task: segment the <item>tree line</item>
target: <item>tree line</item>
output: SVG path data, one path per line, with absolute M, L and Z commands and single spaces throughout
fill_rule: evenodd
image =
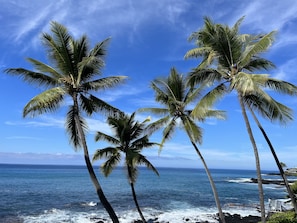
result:
M 260 56 L 273 45 L 275 32 L 254 35 L 250 34 L 240 34 L 239 29 L 244 17 L 240 18 L 233 26 L 215 23 L 208 17 L 204 17 L 204 26 L 191 34 L 188 41 L 195 43 L 194 48 L 185 53 L 185 59 L 198 58 L 198 65 L 185 75 L 179 73 L 175 67 L 170 68 L 168 76 L 152 80 L 150 85 L 155 94 L 155 100 L 159 107 L 147 108 L 141 108 L 131 114 L 125 112 L 107 103 L 95 94 L 103 90 L 117 87 L 125 81 L 126 76 L 115 76 L 101 77 L 101 71 L 104 66 L 104 57 L 107 52 L 108 38 L 98 43 L 90 49 L 88 38 L 84 35 L 77 39 L 71 36 L 67 28 L 57 22 L 51 22 L 51 33 L 42 33 L 42 40 L 51 65 L 32 58 L 26 59 L 34 66 L 33 70 L 22 68 L 11 68 L 4 70 L 7 74 L 19 76 L 26 82 L 30 84 L 44 87 L 44 91 L 34 97 L 24 106 L 23 117 L 39 115 L 59 109 L 66 98 L 71 98 L 72 102 L 67 111 L 65 125 L 71 143 L 75 150 L 83 150 L 86 167 L 99 199 L 109 215 L 113 223 L 119 223 L 117 214 L 105 196 L 97 176 L 93 168 L 93 162 L 104 157 L 105 161 L 100 168 L 107 177 L 123 158 L 134 201 L 142 221 L 146 222 L 138 203 L 134 185 L 137 179 L 138 165 L 144 165 L 158 175 L 158 171 L 145 156 L 141 154 L 142 150 L 154 146 L 159 146 L 161 150 L 163 145 L 169 140 L 178 125 L 181 125 L 198 156 L 201 160 L 209 180 L 215 200 L 221 222 L 225 223 L 224 215 L 220 203 L 215 184 L 207 165 L 199 148 L 202 141 L 202 129 L 198 124 L 211 117 L 225 119 L 225 111 L 217 110 L 212 107 L 220 99 L 232 92 L 236 93 L 245 124 L 254 153 L 257 173 L 261 216 L 261 221 L 265 223 L 266 220 L 260 161 L 257 146 L 250 123 L 250 118 L 254 121 L 260 130 L 270 149 L 284 181 L 296 215 L 297 211 L 296 198 L 290 187 L 280 161 L 269 137 L 258 119 L 259 115 L 268 120 L 285 124 L 293 120 L 293 110 L 275 99 L 269 93 L 274 92 L 293 96 L 297 95 L 297 86 L 291 83 L 270 77 L 270 75 L 258 73 L 275 67 L 274 63 Z M 99 113 L 107 117 L 107 123 L 114 131 L 114 135 L 108 135 L 100 131 L 96 132 L 95 141 L 107 141 L 109 146 L 96 150 L 94 156 L 90 157 L 86 140 L 87 128 L 85 117 L 95 113 Z M 140 122 L 134 117 L 141 112 L 157 115 L 161 118 L 151 123 L 149 119 Z M 148 139 L 155 131 L 162 129 L 162 139 L 160 143 L 152 142 Z

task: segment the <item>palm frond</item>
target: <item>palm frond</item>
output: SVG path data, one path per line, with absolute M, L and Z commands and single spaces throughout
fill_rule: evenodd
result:
M 137 157 L 137 162 L 138 164 L 142 164 L 146 166 L 147 168 L 151 170 L 159 176 L 159 172 L 158 171 L 153 165 L 146 157 L 141 154 L 140 153 Z
M 147 125 L 145 129 L 144 130 L 145 134 L 149 135 L 150 136 L 151 134 L 165 126 L 168 122 L 170 118 L 169 114 L 168 116 L 167 114 L 166 116 L 158 120 Z
M 251 72 L 258 70 L 264 69 L 267 70 L 277 67 L 272 62 L 263 58 L 255 57 L 253 57 L 243 68 Z
M 175 130 L 175 128 L 177 124 L 174 118 L 170 119 L 172 120 L 169 120 L 166 126 L 163 131 L 163 136 L 162 140 L 160 144 L 161 144 L 160 150 L 161 150 L 163 145 L 164 145 L 165 141 L 169 140 L 173 134 Z
M 275 31 L 273 31 L 265 35 L 259 40 L 247 46 L 245 50 L 242 54 L 240 60 L 240 65 L 243 67 L 249 63 L 253 56 L 266 51 L 272 44 L 274 39 Z
M 89 81 L 91 82 L 86 82 L 81 84 L 81 89 L 84 91 L 95 90 L 93 91 L 104 90 L 118 86 L 121 83 L 128 77 L 124 76 L 109 76 L 111 77 L 102 78 L 95 80 Z
M 71 41 L 73 54 L 72 58 L 73 60 L 74 68 L 76 71 L 72 74 L 78 76 L 75 76 L 76 84 L 76 86 L 79 86 L 81 82 L 85 82 L 84 81 L 89 79 L 93 73 L 93 71 L 92 69 L 82 68 L 81 65 L 82 61 L 84 61 L 87 56 L 89 44 L 88 43 L 88 39 L 86 35 L 83 35 L 80 39 Z M 82 71 L 87 71 L 85 72 Z
M 203 69 L 192 69 L 194 70 L 189 73 L 187 84 L 189 84 L 187 85 L 193 87 L 198 84 L 203 84 L 207 86 L 211 86 L 212 85 L 217 81 L 221 81 L 223 78 L 222 74 L 215 69 L 209 68 L 205 69 L 205 68 Z
M 116 154 L 111 155 L 106 162 L 103 163 L 101 167 L 101 170 L 106 177 L 109 176 L 109 175 L 118 164 L 120 163 L 121 159 L 121 155 L 120 153 L 116 153 Z
M 76 110 L 74 106 L 70 106 L 69 110 L 67 113 L 66 120 L 66 124 L 65 122 L 67 132 L 70 137 L 70 141 L 74 146 L 74 147 L 77 151 L 82 145 L 82 137 L 84 137 L 87 129 L 87 125 L 84 119 L 77 112 L 77 108 Z M 83 131 L 82 136 L 79 131 L 78 126 L 82 126 L 81 127 Z
M 297 86 L 288 82 L 272 78 L 268 78 L 268 79 L 265 84 L 265 87 L 269 87 L 267 88 L 272 89 L 280 93 L 291 95 L 297 95 Z
M 94 152 L 92 160 L 93 162 L 99 160 L 103 158 L 111 157 L 116 154 L 118 154 L 118 151 L 116 147 L 104 147 L 106 148 L 98 149 Z
M 23 117 L 25 117 L 29 114 L 33 115 L 31 116 L 33 117 L 39 114 L 41 114 L 54 111 L 59 108 L 60 104 L 64 98 L 65 92 L 62 88 L 58 87 L 56 88 L 52 88 L 48 90 L 41 93 L 30 100 L 25 106 L 23 110 Z
M 73 74 L 75 73 L 74 67 L 72 62 L 72 58 L 73 54 L 71 47 L 73 39 L 68 32 L 67 28 L 60 24 L 54 21 L 51 24 L 51 31 L 53 34 L 53 36 L 49 35 L 51 34 L 44 33 L 42 37 L 44 43 L 47 47 L 48 53 L 49 56 L 56 65 L 64 75 Z
M 35 84 L 38 86 L 57 86 L 58 82 L 56 79 L 49 76 L 45 74 L 37 72 L 35 72 L 22 68 L 13 68 L 4 70 L 7 74 L 13 75 L 17 75 L 21 77 L 23 81 L 24 81 L 30 84 Z
M 93 95 L 90 95 L 88 99 L 89 99 L 90 103 L 92 103 L 93 108 L 94 110 L 92 111 L 100 112 L 101 114 L 110 115 L 117 115 L 121 113 L 122 113 L 119 109 L 114 107 L 102 100 L 98 98 Z
M 281 124 L 285 124 L 293 120 L 293 111 L 289 108 L 273 99 L 273 98 L 263 91 L 261 92 L 255 92 L 255 94 L 246 95 L 243 97 L 244 101 L 244 103 L 251 107 L 251 109 L 255 110 L 256 111 L 265 118 L 266 118 L 273 122 L 278 122 Z
M 202 121 L 207 117 L 205 115 L 208 111 L 214 104 L 216 102 L 226 94 L 228 90 L 227 89 L 224 83 L 222 83 L 214 88 L 201 98 L 192 111 L 191 114 L 194 118 L 199 120 Z
M 192 58 L 198 58 L 198 57 L 207 55 L 211 54 L 212 50 L 211 47 L 196 47 L 198 48 L 194 48 L 188 51 L 187 52 L 184 57 L 185 59 Z
M 168 109 L 166 108 L 141 108 L 136 111 L 141 112 L 148 112 L 158 115 L 166 115 L 168 113 Z
M 98 132 L 100 131 L 96 132 L 95 136 L 95 140 L 96 142 L 102 140 L 107 142 L 113 145 L 119 145 L 120 143 L 120 141 L 116 138 L 106 134 L 102 132 Z
M 190 117 L 184 116 L 182 117 L 181 117 L 183 124 L 183 126 L 189 137 L 191 141 L 196 142 L 202 143 L 202 129 L 197 125 L 196 124 Z
M 42 73 L 50 74 L 53 79 L 56 80 L 54 79 L 60 80 L 58 79 L 64 77 L 56 70 L 52 67 L 40 61 L 36 60 L 32 58 L 27 58 L 27 59 L 35 68 L 37 70 Z

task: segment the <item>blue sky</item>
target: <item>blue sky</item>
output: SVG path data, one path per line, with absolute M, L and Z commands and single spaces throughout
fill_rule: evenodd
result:
M 0 163 L 65 164 L 83 164 L 82 151 L 75 152 L 69 143 L 64 127 L 65 110 L 32 118 L 22 118 L 22 109 L 28 101 L 43 90 L 24 83 L 16 77 L 10 77 L 2 72 L 7 68 L 18 67 L 33 68 L 24 59 L 30 57 L 47 62 L 45 52 L 40 40 L 40 33 L 49 31 L 49 21 L 56 21 L 66 26 L 75 38 L 87 33 L 92 47 L 95 43 L 111 36 L 103 76 L 116 75 L 125 75 L 130 78 L 121 87 L 97 94 L 104 100 L 126 112 L 130 113 L 141 107 L 155 107 L 153 91 L 149 87 L 151 81 L 155 78 L 168 75 L 170 68 L 174 66 L 180 72 L 185 74 L 197 65 L 198 60 L 184 60 L 183 55 L 195 45 L 187 41 L 188 35 L 202 27 L 204 16 L 210 16 L 215 22 L 233 25 L 240 17 L 245 16 L 241 29 L 242 33 L 258 34 L 278 30 L 274 45 L 264 56 L 274 62 L 277 68 L 269 72 L 272 76 L 297 84 L 297 77 L 295 73 L 297 62 L 297 1 L 293 0 L 280 1 L 276 0 L 265 1 L 251 0 L 236 1 L 226 0 L 206 0 L 202 1 L 178 0 L 138 0 L 123 1 L 91 0 L 87 1 L 79 0 L 74 1 L 68 0 L 45 1 L 33 0 L 21 0 L 7 1 L 1 0 L 0 15 L 1 30 L 0 34 L 1 102 L 0 131 Z M 255 169 L 255 164 L 253 152 L 235 95 L 231 94 L 216 104 L 216 108 L 228 111 L 228 118 L 224 121 L 210 120 L 200 125 L 204 130 L 203 144 L 199 146 L 210 168 L 224 168 Z M 145 153 L 155 166 L 190 167 L 203 167 L 183 131 L 177 131 L 172 139 L 167 143 L 159 156 L 158 148 L 148 149 Z M 281 161 L 289 167 L 297 166 L 297 142 L 296 138 L 297 126 L 296 121 L 289 123 L 286 127 L 260 119 L 273 143 Z M 110 133 L 104 117 L 97 115 L 88 119 L 89 128 L 88 141 L 90 152 L 105 145 L 94 141 L 94 132 L 98 130 Z M 266 144 L 258 130 L 252 123 L 260 155 L 262 169 L 275 170 L 276 166 Z M 297 97 L 275 95 L 280 101 L 295 110 L 297 103 Z M 150 140 L 159 142 L 160 136 L 156 134 Z M 137 116 L 140 121 L 147 116 Z

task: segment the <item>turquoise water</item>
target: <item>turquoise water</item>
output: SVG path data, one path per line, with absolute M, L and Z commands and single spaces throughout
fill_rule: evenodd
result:
M 31 223 L 36 222 L 95 222 L 99 219 L 108 219 L 108 215 L 101 206 L 85 167 L 81 166 L 20 165 L 11 165 L 1 164 L 0 169 L 0 192 L 1 196 L 0 209 L 0 222 L 21 222 Z M 147 219 L 153 219 L 157 217 L 160 220 L 165 219 L 171 222 L 182 222 L 182 219 L 195 216 L 196 220 L 206 220 L 216 222 L 211 216 L 217 212 L 211 189 L 204 169 L 186 169 L 158 168 L 160 175 L 159 177 L 145 168 L 141 168 L 136 185 L 136 191 L 139 203 Z M 255 171 L 245 170 L 214 170 L 212 172 L 224 212 L 247 214 L 258 214 L 258 189 L 256 184 L 248 183 L 249 179 L 256 176 Z M 102 187 L 106 196 L 118 215 L 121 222 L 131 222 L 139 218 L 132 199 L 130 187 L 126 178 L 125 169 L 118 168 L 107 178 L 103 177 L 96 169 Z M 284 198 L 286 194 L 284 188 L 276 185 L 264 185 L 265 201 L 269 198 L 273 199 Z M 263 172 L 263 178 L 275 178 L 278 176 L 264 175 L 269 172 Z

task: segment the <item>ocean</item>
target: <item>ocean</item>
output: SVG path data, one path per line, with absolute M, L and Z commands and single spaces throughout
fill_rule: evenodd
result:
M 59 223 L 64 222 L 81 223 L 110 222 L 108 215 L 99 202 L 98 198 L 85 167 L 81 166 L 30 165 L 20 165 L 0 164 L 0 223 Z M 146 219 L 156 219 L 160 222 L 180 223 L 185 222 L 201 222 L 206 221 L 216 223 L 215 215 L 217 211 L 209 182 L 204 169 L 157 168 L 160 173 L 159 177 L 145 168 L 140 168 L 135 188 L 140 206 Z M 223 211 L 232 214 L 238 213 L 244 216 L 253 215 L 260 216 L 259 209 L 258 189 L 257 184 L 250 183 L 250 179 L 256 177 L 256 172 L 252 170 L 226 170 L 212 169 L 211 172 L 217 188 Z M 140 218 L 134 204 L 124 168 L 118 168 L 106 179 L 96 167 L 98 178 L 107 198 L 117 214 L 121 223 L 131 223 Z M 285 187 L 269 184 L 264 186 L 265 202 L 269 199 L 281 199 L 286 197 Z M 263 179 L 275 179 L 279 176 L 269 175 L 270 171 L 263 171 Z

